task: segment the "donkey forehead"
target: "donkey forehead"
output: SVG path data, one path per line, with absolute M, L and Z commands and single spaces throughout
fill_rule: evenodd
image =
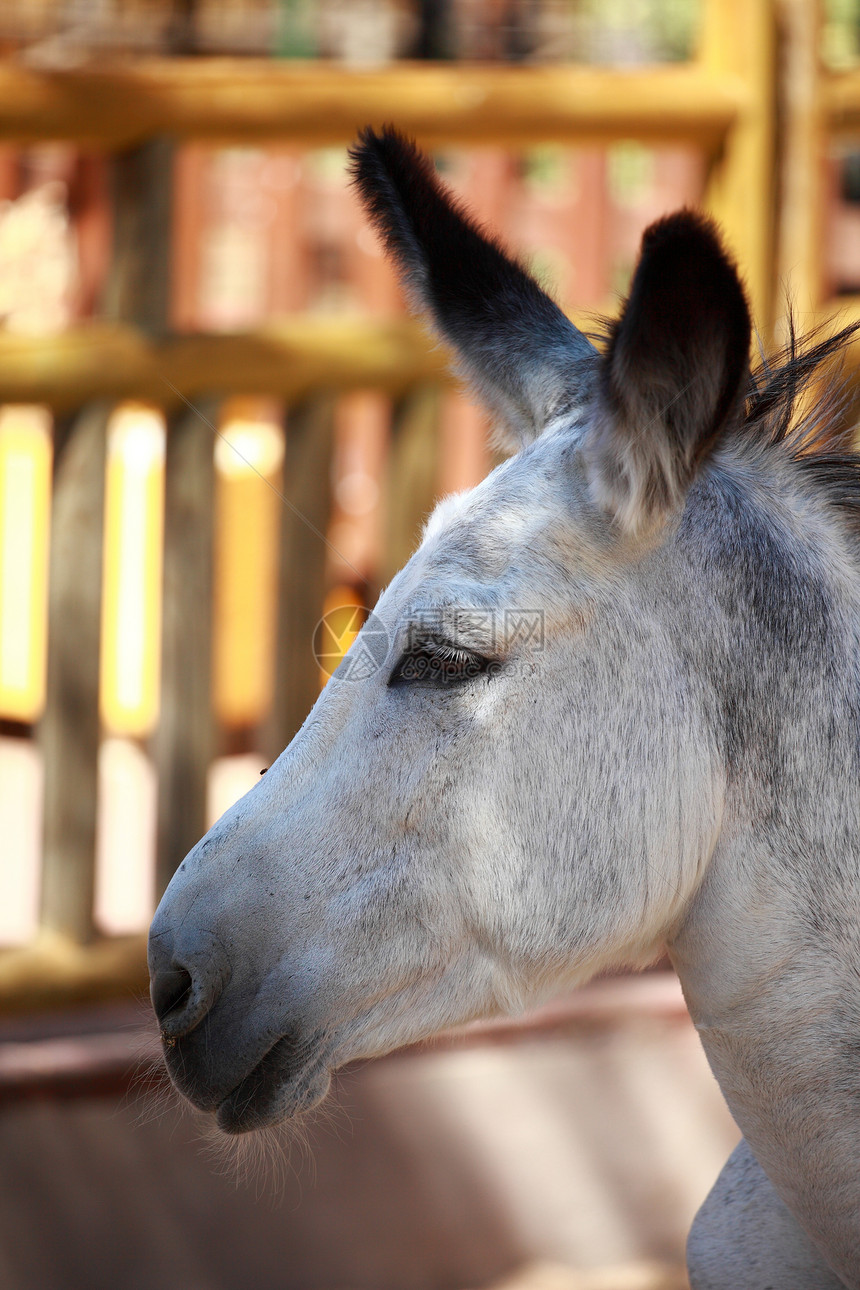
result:
M 483 585 L 501 584 L 512 588 L 526 580 L 549 575 L 555 583 L 561 573 L 574 575 L 606 566 L 610 547 L 606 523 L 589 502 L 588 487 L 579 450 L 580 426 L 569 425 L 555 433 L 549 433 L 495 469 L 473 489 L 442 499 L 428 520 L 421 545 L 415 557 L 416 575 L 471 579 Z

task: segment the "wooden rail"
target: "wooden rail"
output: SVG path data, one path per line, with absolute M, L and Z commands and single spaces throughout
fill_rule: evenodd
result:
M 34 944 L 18 949 L 6 949 L 0 956 L 0 1012 L 7 1014 L 35 1009 L 54 1008 L 110 998 L 121 999 L 145 997 L 148 987 L 146 964 L 146 939 L 143 935 L 99 940 L 90 945 L 79 945 L 72 937 L 43 932 Z
M 250 143 L 293 141 L 309 147 L 349 142 L 360 128 L 392 120 L 426 144 L 477 143 L 531 144 L 545 140 L 584 141 L 634 138 L 649 142 L 688 141 L 716 153 L 737 120 L 753 103 L 745 81 L 689 64 L 620 71 L 577 66 L 499 68 L 467 65 L 397 64 L 381 70 L 357 71 L 335 66 L 224 59 L 145 59 L 138 61 L 45 72 L 8 63 L 0 69 L 0 138 L 20 142 L 62 138 L 118 149 L 158 135 Z
M 418 324 L 410 321 L 299 317 L 258 333 L 183 335 L 158 340 L 129 325 L 100 323 L 87 324 L 53 336 L 35 337 L 0 332 L 0 403 L 39 402 L 61 410 L 80 406 L 92 398 L 141 399 L 169 407 L 202 394 L 270 394 L 293 399 L 312 389 L 375 387 L 394 394 L 425 380 L 447 381 L 449 357 Z

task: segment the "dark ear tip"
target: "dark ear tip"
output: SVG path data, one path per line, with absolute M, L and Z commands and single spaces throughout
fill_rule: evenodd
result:
M 715 254 L 727 261 L 731 259 L 724 246 L 722 237 L 715 221 L 701 211 L 688 208 L 684 208 L 657 220 L 647 227 L 642 238 L 642 249 L 651 251 L 670 244 L 695 246 L 702 252 Z
M 631 290 L 631 303 L 635 297 L 650 299 L 652 307 L 675 312 L 677 326 L 685 327 L 685 318 L 693 328 L 699 329 L 711 319 L 723 319 L 728 323 L 736 347 L 748 349 L 751 331 L 750 309 L 740 274 L 715 222 L 701 212 L 685 209 L 660 219 L 648 227 L 643 235 L 641 255 Z
M 348 149 L 349 169 L 353 182 L 361 186 L 376 168 L 390 169 L 392 165 L 407 160 L 416 161 L 421 155 L 415 143 L 392 125 L 384 124 L 379 132 L 369 125 L 361 129 L 354 144 Z
M 702 212 L 686 208 L 655 221 L 644 231 L 642 242 L 642 259 L 657 262 L 696 265 L 698 277 L 713 276 L 716 284 L 724 291 L 730 282 L 745 302 L 745 294 L 736 263 L 726 247 L 718 225 Z
M 369 125 L 360 130 L 354 143 L 348 147 L 348 169 L 352 182 L 360 184 L 362 177 L 377 156 L 381 142 L 381 136 Z

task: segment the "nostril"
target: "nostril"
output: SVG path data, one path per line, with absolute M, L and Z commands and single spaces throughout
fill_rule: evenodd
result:
M 152 1004 L 159 1022 L 163 1023 L 167 1016 L 181 1007 L 189 998 L 192 986 L 192 978 L 189 972 L 180 967 L 158 970 L 152 979 L 150 989 Z
M 231 965 L 223 944 L 214 933 L 200 931 L 188 936 L 182 946 L 176 945 L 176 937 L 164 927 L 151 933 L 149 945 L 150 993 L 153 1008 L 158 1020 L 164 1042 L 171 1046 L 201 1024 L 215 1005 L 231 978 Z

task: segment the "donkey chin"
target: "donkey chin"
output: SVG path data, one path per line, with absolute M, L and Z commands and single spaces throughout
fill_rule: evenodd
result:
M 217 1041 L 209 1020 L 175 1040 L 162 1030 L 165 1061 L 171 1080 L 180 1093 L 198 1109 L 213 1114 L 219 1128 L 229 1134 L 241 1134 L 295 1117 L 322 1101 L 329 1091 L 331 1076 L 328 1060 L 316 1037 L 301 1042 L 289 1033 L 277 1039 L 258 1060 L 246 1051 L 235 1052 L 230 1044 L 222 1046 L 222 1059 L 215 1064 L 208 1056 L 209 1045 Z M 246 1073 L 235 1081 L 237 1072 L 244 1069 Z

